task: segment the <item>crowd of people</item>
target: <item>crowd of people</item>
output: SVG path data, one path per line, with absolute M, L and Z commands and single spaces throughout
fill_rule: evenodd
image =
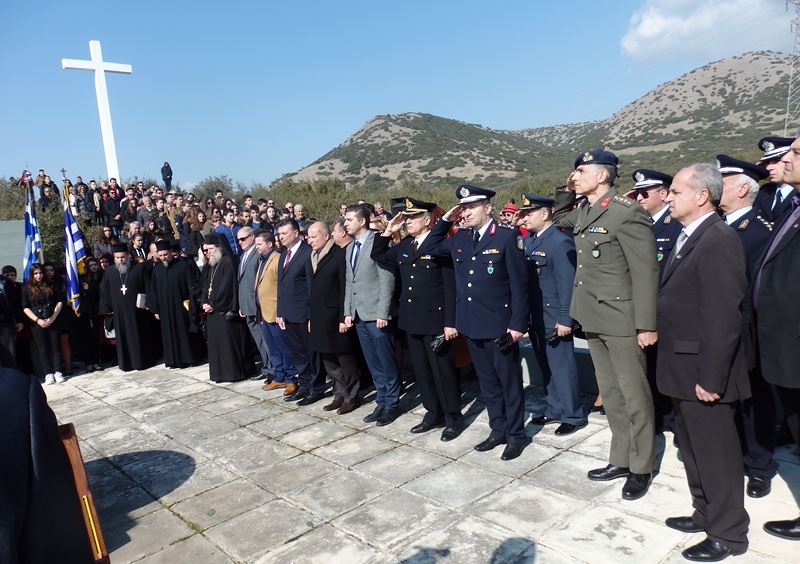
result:
M 746 551 L 749 520 L 743 498 L 768 496 L 778 465 L 772 456 L 781 427 L 800 444 L 800 386 L 797 350 L 800 313 L 790 295 L 800 262 L 800 139 L 767 136 L 758 143 L 764 154 L 758 164 L 718 154 L 715 162 L 685 165 L 673 176 L 647 168 L 633 171 L 630 191 L 619 191 L 617 156 L 596 148 L 579 154 L 565 184 L 552 197 L 524 192 L 495 218 L 492 189 L 465 184 L 455 190 L 459 203 L 446 213 L 435 204 L 408 197 L 393 199 L 388 210 L 379 203 L 343 203 L 332 222 L 307 217 L 302 205 L 244 196 L 239 203 L 219 192 L 206 199 L 155 186 L 63 182 L 73 212 L 96 224 L 98 232 L 82 283 L 80 317 L 66 304 L 63 278 L 55 264 L 35 265 L 24 287 L 15 281 L 15 269 L 5 266 L 0 284 L 1 365 L 25 366 L 49 384 L 62 382 L 72 370 L 74 346 L 88 371 L 103 366 L 103 345 L 113 343 L 121 370 L 144 370 L 161 359 L 171 369 L 208 362 L 211 381 L 264 380 L 263 390 L 282 390 L 284 400 L 304 406 L 329 398 L 323 410 L 346 414 L 359 408 L 366 387 L 374 386 L 377 399 L 363 421 L 389 426 L 401 415 L 400 396 L 406 391 L 399 367 L 408 359 L 426 413 L 410 433 L 441 429 L 441 441 L 454 441 L 463 431 L 459 366 L 472 362 L 492 432 L 473 448 L 484 453 L 504 444 L 502 460 L 518 458 L 528 444 L 519 342 L 527 332 L 546 380 L 547 410 L 533 414 L 530 425 L 558 424 L 555 436 L 568 436 L 587 425 L 574 351 L 575 334 L 587 340 L 600 393 L 594 408 L 606 413 L 612 434 L 608 465 L 587 472 L 590 480 L 624 479 L 621 498 L 632 501 L 647 494 L 656 468 L 655 434 L 670 431 L 685 463 L 694 513 L 667 519 L 665 525 L 684 532 L 706 532 L 706 540 L 683 551 L 689 561 L 714 561 Z M 800 540 L 800 519 L 764 523 L 765 530 L 779 538 Z M 59 188 L 40 170 L 38 205 L 46 206 Z M 24 333 L 30 333 L 36 353 L 23 360 Z

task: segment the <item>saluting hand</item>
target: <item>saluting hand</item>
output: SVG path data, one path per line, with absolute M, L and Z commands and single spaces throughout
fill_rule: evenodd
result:
M 575 191 L 575 182 L 573 178 L 574 172 L 574 171 L 567 177 L 566 184 L 566 189 L 569 191 Z
M 720 394 L 712 392 L 708 392 L 702 388 L 699 384 L 696 384 L 695 389 L 696 396 L 699 400 L 704 402 L 709 403 L 716 401 L 720 399 Z
M 460 218 L 463 207 L 461 204 L 457 204 L 457 205 L 450 209 L 443 217 L 444 220 L 451 222 L 456 222 Z
M 388 237 L 395 233 L 399 232 L 405 222 L 405 217 L 400 213 L 398 213 L 389 221 L 385 230 L 381 236 Z

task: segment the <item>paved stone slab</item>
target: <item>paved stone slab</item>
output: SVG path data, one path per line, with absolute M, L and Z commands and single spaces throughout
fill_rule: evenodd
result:
M 220 415 L 259 403 L 258 399 L 245 395 L 235 395 L 235 396 L 199 406 L 202 410 L 207 411 L 215 415 Z
M 369 543 L 385 549 L 392 547 L 412 535 L 429 528 L 443 520 L 451 510 L 424 498 L 402 490 L 393 490 L 349 512 L 333 521 L 333 525 Z
M 160 474 L 153 479 L 142 483 L 142 487 L 166 504 L 172 504 L 236 479 L 236 475 L 216 463 L 206 462 L 198 465 L 189 477 L 170 474 Z
M 92 447 L 109 455 L 119 454 L 134 451 L 149 450 L 166 446 L 169 441 L 167 437 L 148 427 L 140 424 L 117 429 L 84 440 Z
M 235 392 L 219 387 L 213 387 L 213 388 L 191 394 L 187 394 L 183 397 L 180 398 L 181 403 L 193 407 L 197 407 L 224 399 L 234 397 L 236 396 Z
M 619 489 L 615 488 L 597 498 L 597 502 L 627 513 L 633 513 L 643 518 L 651 520 L 662 525 L 666 517 L 688 515 L 692 513 L 691 497 L 685 477 L 680 478 L 666 474 L 658 474 L 655 478 L 645 497 L 634 501 L 627 501 L 622 498 Z M 620 486 L 624 482 L 620 481 Z
M 625 480 L 617 480 L 606 482 L 597 482 L 589 480 L 586 475 L 589 469 L 605 466 L 602 462 L 590 457 L 568 451 L 562 453 L 521 478 L 537 486 L 545 486 L 560 491 L 578 499 L 590 500 L 613 489 L 620 492 Z
M 419 494 L 451 507 L 462 507 L 468 504 L 511 481 L 511 478 L 471 465 L 456 461 L 438 468 L 402 486 L 406 490 Z
M 473 562 L 490 563 L 508 563 L 517 561 L 523 552 L 531 546 L 532 540 L 526 538 L 513 536 L 509 532 L 492 526 L 472 517 L 467 517 L 455 521 L 442 528 L 435 528 L 416 538 L 394 553 L 405 563 L 410 564 L 445 563 L 449 564 Z
M 238 479 L 189 498 L 172 506 L 170 509 L 185 519 L 197 525 L 202 529 L 206 529 L 237 516 L 274 499 L 273 495 L 243 479 Z
M 162 505 L 150 494 L 137 485 L 131 488 L 121 489 L 115 492 L 97 493 L 92 486 L 93 497 L 103 531 L 122 527 L 127 529 L 133 526 L 136 520 L 150 513 L 162 509 Z
M 465 511 L 475 516 L 532 539 L 539 539 L 548 530 L 560 522 L 578 515 L 588 507 L 588 502 L 584 501 L 521 481 L 515 481 L 467 507 Z
M 426 473 L 448 462 L 448 459 L 432 453 L 406 445 L 404 445 L 375 457 L 354 467 L 358 471 L 395 485 L 400 485 Z
M 150 556 L 138 561 L 137 564 L 175 564 L 180 562 L 203 564 L 207 563 L 222 564 L 231 564 L 235 562 L 199 533 L 187 539 L 177 542 Z
M 177 440 L 188 445 L 196 445 L 204 441 L 224 434 L 238 427 L 236 424 L 221 417 L 214 417 L 194 422 L 194 423 L 173 431 L 170 435 Z
M 275 438 L 280 437 L 288 433 L 308 426 L 319 422 L 321 420 L 303 413 L 288 411 L 287 412 L 272 416 L 248 426 L 248 428 L 271 438 Z
M 454 440 L 447 442 L 441 442 L 441 431 L 437 432 L 432 432 L 421 435 L 411 435 L 411 440 L 407 436 L 404 442 L 409 442 L 417 447 L 434 452 L 452 458 L 458 458 L 470 452 L 474 452 L 474 446 L 489 437 L 490 429 L 488 426 L 481 423 L 474 423 L 467 428 Z M 491 453 L 499 457 L 502 452 L 502 447 L 499 447 Z
M 311 483 L 302 489 L 286 492 L 284 496 L 323 518 L 328 520 L 359 506 L 389 489 L 390 485 L 364 476 L 355 472 L 342 469 L 322 479 Z
M 592 435 L 602 430 L 605 427 L 591 423 L 585 427 L 570 435 L 564 436 L 557 436 L 553 433 L 558 426 L 554 424 L 548 425 L 543 428 L 529 424 L 526 429 L 526 433 L 533 436 L 533 442 L 536 444 L 542 444 L 562 449 L 569 448 L 587 439 Z
M 497 454 L 502 453 L 502 447 L 499 447 L 489 455 L 484 452 L 478 452 L 473 449 L 459 460 L 505 475 L 515 477 L 523 475 L 540 466 L 558 455 L 562 451 L 552 447 L 536 444 L 530 444 L 525 449 L 520 457 L 510 461 L 503 461 Z
M 366 433 L 357 433 L 315 449 L 312 453 L 316 455 L 341 465 L 349 467 L 374 457 L 382 453 L 397 447 L 398 443 Z
M 602 461 L 607 461 L 609 454 L 609 447 L 611 439 L 611 430 L 607 427 L 602 427 L 601 429 L 580 441 L 570 446 L 568 450 L 596 458 Z
M 274 493 L 281 494 L 299 489 L 309 484 L 316 483 L 321 479 L 341 469 L 341 467 L 311 454 L 303 454 L 294 458 L 276 463 L 268 467 L 260 469 L 249 476 L 251 481 Z
M 130 562 L 157 552 L 161 549 L 181 539 L 191 536 L 195 533 L 177 517 L 166 509 L 161 509 L 136 520 L 135 526 L 126 525 L 104 530 L 104 536 L 110 555 L 111 562 Z
M 335 563 L 358 564 L 377 563 L 389 561 L 389 557 L 380 554 L 371 547 L 354 539 L 346 534 L 328 525 L 323 525 L 257 560 L 257 564 L 330 564 Z
M 265 467 L 301 454 L 301 451 L 272 439 L 267 439 L 259 434 L 260 442 L 245 445 L 217 457 L 217 461 L 238 474 L 247 475 Z
M 238 560 L 252 560 L 298 536 L 314 528 L 313 516 L 281 500 L 275 500 L 214 527 L 204 533 L 207 538 Z
M 216 458 L 223 456 L 237 450 L 242 447 L 262 442 L 264 439 L 263 435 L 249 429 L 242 427 L 238 427 L 228 432 L 227 432 L 197 444 L 196 450 L 209 457 Z
M 356 432 L 354 429 L 319 419 L 316 423 L 298 430 L 289 433 L 281 437 L 281 441 L 301 450 L 309 451 L 321 446 L 350 435 Z
M 664 526 L 605 507 L 595 507 L 579 514 L 544 534 L 539 541 L 543 544 L 555 548 L 565 553 L 590 562 L 658 562 L 668 555 L 675 543 L 675 536 Z
M 520 555 L 511 560 L 514 564 L 582 564 L 587 562 L 573 556 L 567 555 L 545 546 L 535 544 L 532 545 Z
M 283 414 L 285 410 L 271 402 L 259 401 L 251 405 L 222 414 L 223 417 L 241 426 L 246 426 L 271 416 Z

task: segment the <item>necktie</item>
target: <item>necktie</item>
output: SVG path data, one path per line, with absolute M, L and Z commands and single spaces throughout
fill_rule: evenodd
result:
M 683 229 L 676 240 L 676 244 L 668 260 L 667 267 L 671 266 L 679 252 L 681 248 L 688 238 L 688 237 Z
M 287 249 L 286 259 L 285 260 L 283 270 L 285 271 L 288 267 L 288 265 L 291 259 L 292 254 L 291 249 Z
M 478 230 L 474 230 L 473 235 L 473 247 L 475 247 L 478 245 L 480 238 L 480 233 Z
M 355 241 L 353 250 L 351 258 L 351 267 L 354 273 L 355 272 L 357 264 L 361 243 L 360 241 Z
M 776 190 L 774 202 L 772 208 L 772 210 L 776 209 L 782 202 L 783 198 L 782 193 L 780 188 L 776 189 Z
M 415 239 L 412 244 L 412 250 L 416 255 L 416 253 L 418 249 L 418 243 L 416 239 Z

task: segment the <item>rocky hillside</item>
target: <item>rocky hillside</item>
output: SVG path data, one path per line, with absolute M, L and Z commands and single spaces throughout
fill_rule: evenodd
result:
M 300 171 L 287 177 L 297 181 L 337 177 L 347 183 L 379 187 L 389 186 L 404 178 L 427 184 L 453 183 L 464 180 L 491 185 L 498 185 L 521 179 L 547 175 L 561 177 L 570 165 L 573 155 L 587 147 L 604 146 L 620 154 L 623 174 L 637 167 L 646 166 L 672 171 L 678 164 L 696 160 L 707 160 L 716 152 L 727 152 L 745 157 L 756 157 L 755 142 L 763 135 L 782 132 L 791 61 L 790 55 L 772 52 L 753 52 L 705 65 L 658 87 L 604 120 L 513 131 L 494 130 L 478 125 L 421 113 L 375 116 L 343 143 Z

